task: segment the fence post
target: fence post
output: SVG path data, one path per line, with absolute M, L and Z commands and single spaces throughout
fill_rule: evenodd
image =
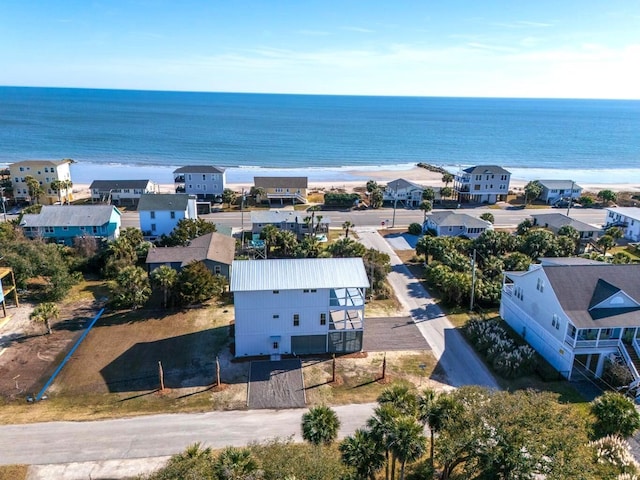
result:
M 165 391 L 164 378 L 163 370 L 162 366 L 161 361 L 158 361 L 159 373 L 160 385 L 161 391 Z

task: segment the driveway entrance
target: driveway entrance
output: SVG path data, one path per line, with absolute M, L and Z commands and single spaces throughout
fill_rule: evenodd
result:
M 303 408 L 306 404 L 301 362 L 299 359 L 288 359 L 276 361 L 251 361 L 248 386 L 247 405 L 249 409 L 270 409 Z

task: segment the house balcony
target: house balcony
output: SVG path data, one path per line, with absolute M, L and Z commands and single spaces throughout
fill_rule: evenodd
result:
M 178 175 L 174 176 L 174 183 L 185 183 L 185 176 L 183 175 Z
M 284 193 L 270 193 L 266 195 L 269 201 L 274 199 L 279 200 L 290 200 L 297 201 L 303 204 L 307 204 L 307 198 L 299 193 L 288 193 L 282 192 Z
M 336 310 L 330 312 L 329 332 L 354 330 L 359 331 L 363 330 L 364 324 L 364 315 L 362 310 Z
M 330 292 L 330 307 L 355 308 L 364 308 L 365 302 L 365 297 L 364 290 L 357 288 L 342 288 L 338 289 L 332 289 Z
M 469 193 L 470 191 L 470 187 L 467 185 L 463 186 L 459 186 L 459 187 L 455 189 L 458 193 Z

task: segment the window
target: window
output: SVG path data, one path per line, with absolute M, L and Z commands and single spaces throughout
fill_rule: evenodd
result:
M 219 275 L 221 274 L 221 267 L 219 265 L 215 265 L 214 268 L 214 274 Z
M 155 211 L 151 211 L 150 213 L 150 217 L 151 219 L 155 219 L 156 218 Z
M 98 233 L 98 228 L 97 226 L 93 226 L 92 228 L 92 232 L 95 234 Z
M 278 341 L 274 341 L 272 345 L 274 350 L 277 350 L 279 347 L 279 343 Z
M 293 317 L 293 325 L 294 327 L 298 327 L 300 323 L 300 321 L 299 314 L 294 314 Z
M 479 190 L 481 189 L 481 185 L 477 184 L 475 185 L 474 186 L 474 190 Z
M 205 181 L 206 181 L 206 175 L 204 174 L 202 174 L 202 180 Z
M 21 172 L 24 171 L 24 167 L 20 167 L 20 170 Z
M 321 313 L 320 316 L 320 325 L 326 325 L 326 313 Z
M 68 226 L 63 226 L 62 229 L 64 231 L 68 231 Z
M 171 219 L 175 219 L 176 218 L 175 211 L 171 211 L 170 213 L 170 217 Z
M 271 293 L 275 294 L 279 294 L 279 290 L 273 290 L 273 292 Z
M 310 292 L 312 293 L 316 293 L 317 291 L 317 289 L 311 289 Z
M 151 231 L 154 232 L 155 232 L 157 228 L 156 229 L 156 224 L 151 224 Z
M 303 289 L 303 293 L 308 293 L 311 291 L 308 289 Z
M 44 227 L 44 232 L 47 233 L 54 233 L 54 227 L 49 226 L 45 226 L 47 227 Z
M 273 314 L 272 317 L 274 319 L 278 319 L 280 318 L 279 314 Z
M 538 277 L 536 289 L 541 292 L 545 291 L 544 290 L 544 286 L 545 284 L 543 279 L 539 278 Z

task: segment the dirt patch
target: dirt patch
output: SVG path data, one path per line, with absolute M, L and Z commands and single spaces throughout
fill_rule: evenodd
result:
M 366 327 L 364 332 L 363 343 L 363 350 L 367 352 L 400 350 L 404 351 L 413 350 L 430 350 L 430 347 L 418 329 L 411 317 L 384 317 L 382 318 L 366 318 L 365 323 Z
M 301 367 L 301 361 L 297 358 L 277 361 L 257 361 L 251 362 L 248 401 L 248 407 L 252 409 L 264 409 L 301 408 L 305 406 L 305 398 L 304 385 Z

